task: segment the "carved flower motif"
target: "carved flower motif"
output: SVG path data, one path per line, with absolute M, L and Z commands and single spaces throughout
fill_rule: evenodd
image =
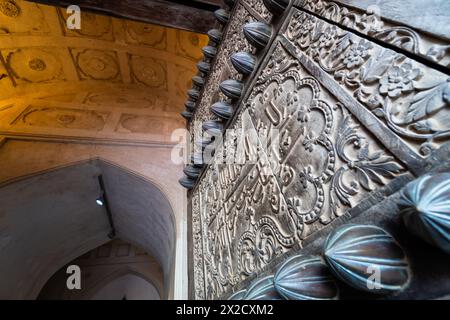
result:
M 312 170 L 310 166 L 308 166 L 304 168 L 303 169 L 299 174 L 299 181 L 304 189 L 307 189 L 308 187 L 309 178 L 311 177 L 311 172 Z M 312 141 L 311 138 L 310 141 Z M 298 205 L 297 202 L 296 205 Z
M 316 22 L 316 19 L 313 17 L 308 17 L 300 26 L 299 31 L 300 35 L 304 36 L 305 35 L 312 31 Z
M 333 44 L 335 35 L 336 35 L 336 26 L 328 26 L 325 30 L 321 35 L 318 41 L 318 47 L 321 48 L 329 48 Z
M 313 136 L 309 133 L 308 133 L 303 141 L 303 145 L 307 151 L 312 152 L 314 151 L 314 145 L 316 141 L 315 140 Z
M 400 66 L 395 66 L 389 70 L 385 76 L 380 79 L 380 83 L 381 85 L 379 90 L 381 94 L 386 95 L 392 98 L 397 98 L 403 93 L 410 92 L 414 90 L 414 86 L 413 81 L 420 77 L 423 73 L 417 68 L 413 69 L 412 64 L 407 62 Z
M 281 48 L 277 47 L 273 55 L 273 59 L 270 59 L 270 60 L 267 66 L 268 71 L 267 71 L 269 74 L 273 72 L 272 71 L 277 69 L 278 68 L 286 62 L 287 58 L 285 54 L 282 50 Z
M 364 39 L 360 39 L 359 43 L 354 43 L 350 48 L 345 55 L 343 63 L 344 63 L 347 68 L 351 69 L 358 66 L 362 65 L 365 59 L 369 54 L 369 50 L 372 48 L 372 44 Z
M 309 113 L 309 108 L 306 106 L 301 106 L 298 111 L 297 120 L 303 123 L 308 122 L 309 118 L 308 111 Z
M 294 19 L 292 23 L 290 24 L 289 29 L 289 33 L 294 37 L 301 37 L 306 35 L 310 33 L 313 29 L 316 21 L 315 17 L 312 17 L 309 16 L 305 17 L 301 17 L 304 19 Z

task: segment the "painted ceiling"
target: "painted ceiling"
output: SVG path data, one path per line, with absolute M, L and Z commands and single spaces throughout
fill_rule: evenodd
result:
M 67 13 L 65 9 L 36 4 L 20 0 L 0 0 L 0 135 L 12 138 L 47 140 L 78 140 L 111 143 L 168 143 L 172 130 L 186 126 L 179 114 L 186 99 L 186 92 L 191 86 L 191 78 L 196 72 L 196 64 L 201 57 L 201 48 L 207 44 L 207 36 L 143 23 L 81 12 L 81 30 L 69 30 L 66 26 Z

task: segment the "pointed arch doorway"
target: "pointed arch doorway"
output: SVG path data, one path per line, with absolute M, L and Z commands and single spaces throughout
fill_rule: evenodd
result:
M 76 258 L 110 241 L 113 236 L 140 247 L 153 256 L 161 267 L 163 276 L 163 288 L 161 298 L 167 299 L 173 286 L 175 250 L 175 222 L 173 210 L 165 194 L 152 182 L 128 170 L 101 159 L 92 159 L 47 171 L 0 185 L 0 299 L 36 299 L 44 286 L 53 274 Z M 97 200 L 106 194 L 107 204 L 100 205 Z M 98 181 L 102 176 L 103 186 Z

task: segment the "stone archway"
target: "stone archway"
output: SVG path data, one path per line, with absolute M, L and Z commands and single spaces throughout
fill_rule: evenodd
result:
M 164 193 L 151 182 L 123 168 L 99 159 L 93 159 L 33 175 L 0 186 L 0 229 L 0 299 L 35 299 L 46 282 L 56 271 L 74 259 L 110 240 L 111 225 L 105 207 L 96 205 L 96 200 L 101 193 L 98 176 L 102 176 L 113 222 L 117 236 L 124 240 L 137 245 L 151 253 L 161 266 L 164 277 L 164 298 L 169 297 L 169 290 L 173 287 L 175 250 L 175 221 L 173 209 Z
M 127 266 L 118 270 L 117 271 L 107 275 L 107 276 L 94 286 L 88 290 L 87 297 L 89 299 L 94 300 L 98 299 L 103 300 L 105 299 L 99 296 L 99 292 L 112 283 L 113 283 L 119 279 L 129 276 L 133 276 L 141 279 L 153 287 L 159 297 L 151 300 L 157 300 L 161 299 L 157 284 L 148 277 L 144 275 L 140 272 L 131 267 Z M 144 300 L 149 300 L 148 298 Z
M 149 282 L 145 279 L 138 275 L 132 273 L 128 273 L 116 278 L 98 290 L 92 298 L 92 300 L 117 300 L 117 294 L 119 293 L 122 295 L 124 300 L 159 300 L 160 298 L 158 293 L 155 287 Z M 116 294 L 113 294 L 114 291 Z
M 58 270 L 47 282 L 39 294 L 38 300 L 103 300 L 107 299 L 122 300 L 125 296 L 125 300 L 160 300 L 164 295 L 164 282 L 162 268 L 154 257 L 138 246 L 119 239 L 115 239 L 84 254 Z M 67 282 L 70 275 L 66 272 L 69 266 L 79 266 L 80 274 L 80 287 L 73 290 L 68 289 Z

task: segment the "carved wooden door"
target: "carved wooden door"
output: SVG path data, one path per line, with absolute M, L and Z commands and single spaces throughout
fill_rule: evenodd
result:
M 388 1 L 324 0 L 241 0 L 215 13 L 222 27 L 209 33 L 211 42 L 199 67 L 184 115 L 190 122 L 192 161 L 180 182 L 190 190 L 190 278 L 192 299 L 234 298 L 239 299 L 329 299 L 379 296 L 385 298 L 437 298 L 449 293 L 450 286 L 450 176 L 449 172 L 450 104 L 449 52 L 450 44 L 450 16 L 439 12 L 450 12 L 450 3 L 446 1 L 425 2 L 417 0 Z M 312 285 L 311 277 L 318 280 Z

